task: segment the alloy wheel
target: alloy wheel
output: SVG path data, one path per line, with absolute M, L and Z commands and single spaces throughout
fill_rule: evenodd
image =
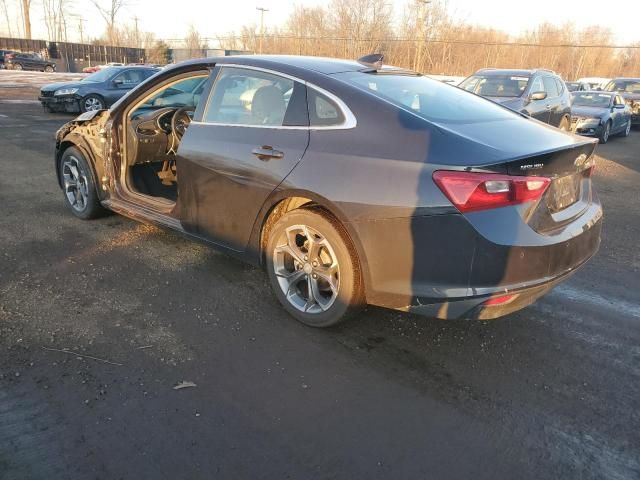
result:
M 292 225 L 283 232 L 277 242 L 273 254 L 273 267 L 278 283 L 288 302 L 296 309 L 307 314 L 321 313 L 327 311 L 334 303 L 338 295 L 340 284 L 340 269 L 336 255 L 328 240 L 317 231 L 305 225 Z
M 85 111 L 92 111 L 99 110 L 103 108 L 102 102 L 98 98 L 94 97 L 89 97 L 85 99 L 84 100 L 84 107 Z
M 605 127 L 605 129 L 603 133 L 603 138 L 602 136 L 603 143 L 607 143 L 610 133 L 610 125 L 608 122 Z
M 627 124 L 625 132 L 625 136 L 629 136 L 630 135 L 631 127 L 631 120 L 629 120 Z
M 80 164 L 78 159 L 74 156 L 69 156 L 64 161 L 62 168 L 65 195 L 69 203 L 74 210 L 81 212 L 86 208 L 88 202 L 89 192 L 89 188 L 87 176 Z

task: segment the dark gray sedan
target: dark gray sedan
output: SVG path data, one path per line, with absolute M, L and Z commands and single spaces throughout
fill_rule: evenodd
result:
M 308 326 L 332 326 L 367 303 L 442 318 L 494 318 L 525 307 L 570 275 L 596 253 L 600 242 L 602 209 L 591 182 L 596 141 L 560 131 L 473 94 L 410 71 L 384 67 L 373 58 L 350 61 L 309 57 L 240 56 L 192 60 L 163 70 L 126 95 L 109 110 L 86 112 L 57 132 L 55 167 L 68 209 L 80 219 L 94 218 L 108 210 L 169 228 L 264 268 L 277 298 L 291 315 Z M 242 305 L 247 299 L 231 297 L 226 301 Z
M 619 94 L 599 91 L 590 91 L 586 92 L 572 92 L 572 130 L 579 135 L 598 137 L 601 143 L 607 143 L 611 135 L 629 136 L 632 123 L 632 113 L 631 108 Z
M 68 112 L 84 112 L 104 109 L 109 107 L 133 88 L 149 77 L 156 73 L 160 69 L 156 68 L 135 66 L 119 67 L 115 66 L 100 70 L 79 81 L 55 83 L 46 85 L 41 88 L 39 98 L 42 105 L 49 111 Z

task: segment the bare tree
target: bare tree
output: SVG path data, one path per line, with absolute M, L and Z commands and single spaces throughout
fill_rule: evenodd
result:
M 30 39 L 32 38 L 31 29 L 30 11 L 31 5 L 31 0 L 22 0 L 22 11 L 24 27 L 25 38 Z
M 202 38 L 200 34 L 193 25 L 190 25 L 187 35 L 184 40 L 185 46 L 188 51 L 189 58 L 198 58 L 203 56 L 204 54 L 203 50 L 207 48 L 205 43 Z
M 105 5 L 103 6 L 104 0 L 91 0 L 91 2 L 96 8 L 107 24 L 107 39 L 112 44 L 115 42 L 116 38 L 115 32 L 116 28 L 115 24 L 118 13 L 125 6 L 126 0 L 107 0 Z
M 67 41 L 67 19 L 69 15 L 69 8 L 71 4 L 71 0 L 42 0 L 45 25 L 47 29 L 48 37 L 49 41 Z
M 12 37 L 13 35 L 11 27 L 11 23 L 8 6 L 7 1 L 8 0 L 0 0 L 0 7 L 5 18 L 7 28 L 7 32 L 9 37 Z

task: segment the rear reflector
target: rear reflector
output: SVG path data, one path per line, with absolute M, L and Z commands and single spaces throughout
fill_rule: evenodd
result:
M 510 295 L 505 295 L 501 296 L 493 297 L 489 299 L 484 302 L 483 303 L 484 306 L 494 306 L 503 305 L 508 303 L 515 299 L 518 295 L 516 294 L 508 294 Z
M 524 176 L 513 176 L 498 174 L 440 170 L 433 173 L 434 182 L 461 213 L 502 207 L 539 200 L 550 184 L 551 179 L 546 177 Z

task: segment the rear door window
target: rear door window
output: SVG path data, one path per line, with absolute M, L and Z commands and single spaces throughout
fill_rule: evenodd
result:
M 238 67 L 222 67 L 217 77 L 204 117 L 204 122 L 233 125 L 275 127 L 284 126 L 308 126 L 308 120 L 306 109 L 305 89 L 303 85 L 288 78 L 266 72 Z

